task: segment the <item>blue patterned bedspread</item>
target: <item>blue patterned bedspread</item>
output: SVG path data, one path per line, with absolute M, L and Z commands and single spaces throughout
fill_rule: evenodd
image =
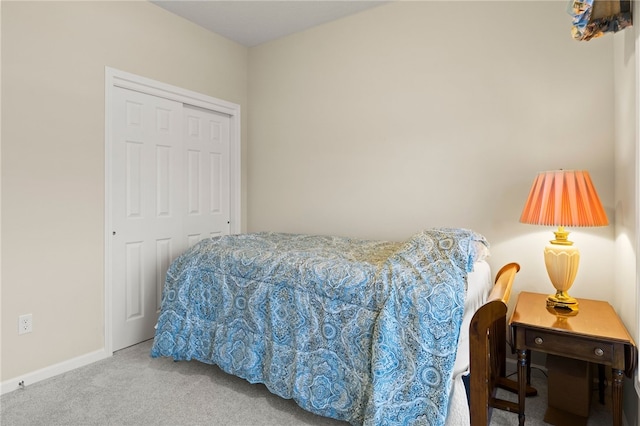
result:
M 197 360 L 218 365 L 222 370 L 255 383 L 264 383 L 270 391 L 284 398 L 292 398 L 303 408 L 320 415 L 366 425 L 417 424 L 443 425 L 446 417 L 457 345 L 463 314 L 467 273 L 471 271 L 477 255 L 477 242 L 486 243 L 483 237 L 469 230 L 441 228 L 422 231 L 403 243 L 361 240 L 338 237 L 267 233 L 232 235 L 201 241 L 173 262 L 169 269 L 163 294 L 162 308 L 151 353 L 153 357 L 166 356 L 179 360 Z

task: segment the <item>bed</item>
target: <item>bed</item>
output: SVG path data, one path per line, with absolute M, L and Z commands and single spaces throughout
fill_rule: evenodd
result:
M 476 406 L 483 406 L 483 414 L 474 413 L 474 386 L 494 387 L 496 383 L 491 351 L 496 345 L 490 345 L 475 360 L 479 374 L 471 374 L 471 412 L 462 378 L 467 373 L 476 345 L 491 340 L 496 330 L 503 332 L 507 301 L 514 275 L 513 268 L 499 280 L 504 288 L 495 291 L 486 259 L 488 244 L 484 237 L 468 229 L 437 228 L 420 231 L 404 242 L 370 241 L 343 237 L 262 232 L 204 239 L 175 260 L 168 269 L 161 309 L 151 353 L 152 357 L 171 357 L 175 360 L 195 360 L 220 366 L 222 370 L 255 383 L 264 383 L 272 393 L 291 399 L 307 411 L 359 425 L 414 424 L 450 425 L 470 423 L 471 418 L 486 414 L 493 392 L 475 389 Z M 495 302 L 504 304 L 504 312 L 486 304 L 490 292 Z M 496 347 L 504 352 L 504 332 Z M 467 331 L 475 327 L 475 337 Z

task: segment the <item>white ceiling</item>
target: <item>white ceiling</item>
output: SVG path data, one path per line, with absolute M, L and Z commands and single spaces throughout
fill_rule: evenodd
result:
M 151 0 L 151 2 L 171 12 L 214 32 L 248 47 L 254 46 L 340 18 L 388 2 L 384 1 L 356 0 L 292 0 L 284 1 L 262 0 L 254 1 L 238 0 Z

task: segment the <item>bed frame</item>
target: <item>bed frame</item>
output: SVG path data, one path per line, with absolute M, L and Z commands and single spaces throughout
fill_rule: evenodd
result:
M 491 407 L 515 413 L 519 412 L 518 403 L 496 398 L 496 389 L 501 388 L 517 392 L 517 384 L 512 380 L 505 378 L 506 340 L 506 327 L 508 304 L 514 279 L 521 266 L 516 263 L 509 263 L 501 268 L 496 275 L 495 284 L 485 304 L 479 308 L 471 320 L 469 333 L 470 345 L 470 410 L 471 426 L 488 426 L 490 419 Z

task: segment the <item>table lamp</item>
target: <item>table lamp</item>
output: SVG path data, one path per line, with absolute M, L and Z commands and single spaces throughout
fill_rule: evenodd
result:
M 578 311 L 578 302 L 568 294 L 576 276 L 580 258 L 579 251 L 568 238 L 569 233 L 563 227 L 608 226 L 608 219 L 587 171 L 581 170 L 557 170 L 539 173 L 534 181 L 520 218 L 521 223 L 551 226 L 558 226 L 554 239 L 544 248 L 544 256 L 547 273 L 557 292 L 547 297 L 547 306 L 561 310 Z

